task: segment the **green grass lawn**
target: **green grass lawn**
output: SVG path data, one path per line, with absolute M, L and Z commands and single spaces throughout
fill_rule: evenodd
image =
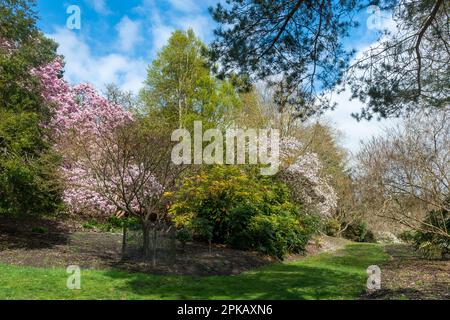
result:
M 0 299 L 356 299 L 364 291 L 367 277 L 366 270 L 368 266 L 384 262 L 388 257 L 384 252 L 382 246 L 373 244 L 350 244 L 344 249 L 332 254 L 325 253 L 297 261 L 267 266 L 235 276 L 192 277 L 188 276 L 166 276 L 131 273 L 114 270 L 82 270 L 81 290 L 70 290 L 66 288 L 67 273 L 62 269 L 44 269 L 5 265 L 0 265 Z

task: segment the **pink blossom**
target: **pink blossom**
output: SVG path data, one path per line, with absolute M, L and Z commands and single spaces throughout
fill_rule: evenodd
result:
M 336 208 L 338 197 L 332 186 L 329 184 L 328 177 L 322 175 L 323 166 L 318 156 L 314 153 L 307 153 L 298 155 L 301 151 L 302 143 L 293 137 L 289 137 L 282 140 L 280 153 L 285 166 L 284 172 L 282 173 L 282 177 L 285 182 L 290 188 L 292 194 L 298 202 L 314 207 L 316 213 L 323 217 L 329 217 Z
M 38 77 L 41 82 L 43 98 L 53 106 L 53 114 L 50 123 L 45 125 L 52 131 L 56 149 L 65 157 L 60 171 L 65 181 L 64 201 L 73 213 L 90 211 L 94 213 L 110 214 L 127 208 L 137 213 L 143 210 L 142 202 L 161 195 L 164 191 L 162 186 L 151 173 L 145 172 L 139 164 L 130 164 L 124 172 L 114 171 L 114 168 L 105 168 L 105 176 L 101 176 L 93 170 L 92 162 L 100 161 L 102 155 L 98 147 L 102 137 L 109 136 L 117 128 L 133 121 L 132 115 L 120 106 L 111 103 L 97 92 L 94 87 L 88 84 L 70 85 L 62 78 L 63 64 L 61 58 L 39 68 L 32 70 L 31 74 Z M 71 150 L 80 140 L 85 148 L 88 141 L 90 150 L 90 159 L 84 158 Z M 136 190 L 136 182 L 138 178 L 145 182 Z

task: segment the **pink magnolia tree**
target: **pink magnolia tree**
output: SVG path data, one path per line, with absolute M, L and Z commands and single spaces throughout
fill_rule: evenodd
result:
M 52 119 L 48 125 L 53 134 L 55 148 L 63 157 L 61 172 L 66 185 L 63 199 L 72 213 L 91 212 L 97 215 L 108 215 L 115 214 L 137 217 L 142 224 L 144 238 L 144 254 L 150 256 L 150 228 L 155 229 L 164 223 L 167 218 L 164 202 L 164 192 L 173 185 L 178 173 L 182 168 L 175 168 L 171 165 L 170 158 L 171 143 L 169 135 L 160 130 L 151 130 L 138 119 L 134 119 L 132 114 L 101 96 L 92 86 L 85 84 L 71 86 L 62 77 L 63 65 L 60 59 L 31 72 L 41 80 L 43 97 L 54 105 L 54 111 Z
M 174 181 L 180 168 L 172 168 L 170 161 L 171 142 L 169 133 L 165 136 L 161 130 L 151 130 L 119 105 L 110 102 L 99 94 L 92 86 L 85 84 L 71 86 L 62 77 L 63 64 L 61 60 L 57 60 L 52 63 L 34 70 L 33 74 L 40 78 L 43 90 L 42 96 L 54 105 L 54 112 L 51 122 L 47 125 L 52 130 L 55 147 L 63 156 L 61 172 L 66 184 L 64 199 L 70 211 L 74 213 L 90 212 L 96 215 L 106 215 L 117 214 L 137 217 L 141 222 L 144 229 L 144 239 L 152 224 L 160 223 L 166 218 L 163 197 L 164 192 Z
M 37 76 L 41 82 L 43 98 L 54 106 L 52 118 L 48 126 L 51 130 L 55 148 L 63 157 L 63 163 L 61 171 L 66 183 L 64 199 L 70 211 L 76 213 L 81 211 L 102 212 L 108 214 L 117 209 L 108 198 L 100 194 L 99 185 L 92 171 L 86 166 L 86 157 L 82 157 L 80 151 L 88 152 L 92 156 L 100 159 L 101 155 L 96 145 L 102 136 L 111 135 L 116 128 L 133 120 L 131 114 L 124 111 L 118 106 L 109 104 L 107 100 L 99 95 L 92 86 L 85 84 L 78 85 L 73 87 L 66 82 L 62 76 L 63 64 L 60 58 L 53 62 L 32 71 L 33 75 Z
M 338 198 L 335 191 L 329 182 L 329 178 L 322 173 L 323 166 L 318 156 L 314 153 L 304 152 L 303 144 L 297 139 L 293 137 L 286 137 L 282 139 L 280 151 L 281 161 L 284 168 L 281 174 L 282 179 L 290 188 L 291 194 L 296 201 L 305 205 L 314 213 L 324 218 L 330 217 L 337 207 L 337 202 Z

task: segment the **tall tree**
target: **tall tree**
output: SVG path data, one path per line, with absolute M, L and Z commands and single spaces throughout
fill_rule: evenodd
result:
M 50 142 L 46 125 L 50 119 L 51 107 L 41 98 L 41 89 L 38 79 L 32 75 L 33 69 L 55 58 L 56 54 L 56 44 L 42 35 L 36 27 L 36 16 L 33 10 L 34 1 L 18 0 L 5 0 L 0 3 L 0 214 L 17 214 L 52 213 L 58 208 L 60 201 L 60 192 L 56 177 L 57 158 L 50 148 Z
M 211 10 L 214 18 L 221 26 L 215 31 L 217 38 L 213 45 L 213 60 L 221 63 L 224 74 L 231 71 L 247 74 L 254 80 L 263 79 L 272 83 L 277 89 L 276 100 L 279 106 L 295 105 L 300 118 L 334 107 L 326 93 L 343 80 L 343 76 L 348 70 L 351 51 L 344 50 L 342 40 L 357 25 L 352 18 L 361 10 L 376 4 L 383 10 L 391 11 L 399 30 L 387 35 L 383 33 L 378 46 L 370 51 L 351 68 L 351 73 L 345 78 L 350 83 L 354 96 L 369 104 L 357 117 L 369 119 L 376 113 L 379 117 L 399 116 L 405 111 L 421 108 L 434 107 L 441 108 L 449 106 L 449 25 L 448 4 L 442 0 L 413 1 L 409 0 L 386 0 L 366 1 L 342 0 L 338 1 L 324 0 L 279 0 L 271 1 L 249 0 L 227 0 L 227 6 L 220 5 Z
M 398 127 L 387 129 L 384 135 L 375 138 L 364 144 L 357 157 L 358 162 L 360 191 L 373 214 L 418 231 L 429 232 L 445 237 L 448 241 L 450 237 L 446 215 L 450 210 L 449 196 L 450 192 L 450 110 L 443 110 L 430 116 L 420 112 L 408 117 Z M 438 212 L 436 219 L 441 222 L 434 224 L 424 218 L 431 211 Z
M 278 88 L 277 101 L 280 105 L 288 103 L 297 105 L 299 115 L 306 116 L 330 107 L 330 101 L 322 93 L 336 84 L 346 69 L 351 53 L 344 49 L 341 40 L 347 33 L 348 29 L 354 25 L 351 19 L 356 3 L 352 0 L 333 1 L 329 0 L 282 0 L 270 1 L 248 0 L 227 0 L 227 6 L 218 5 L 212 12 L 213 17 L 220 25 L 216 31 L 217 39 L 213 45 L 213 59 L 223 65 L 223 74 L 231 71 L 247 74 L 254 80 L 262 79 L 271 81 Z
M 197 119 L 213 122 L 220 122 L 240 103 L 232 84 L 227 81 L 219 81 L 212 76 L 206 53 L 208 48 L 197 38 L 191 29 L 186 32 L 180 31 L 174 32 L 165 47 L 159 52 L 157 57 L 149 68 L 146 85 L 140 94 L 149 112 L 156 112 L 170 123 L 183 127 Z
M 450 104 L 450 8 L 449 3 L 443 0 L 430 0 L 420 1 L 403 0 L 399 1 L 383 1 L 380 8 L 393 12 L 393 19 L 397 27 L 395 31 L 384 32 L 376 45 L 370 48 L 356 63 L 350 70 L 349 80 L 354 96 L 359 98 L 368 105 L 355 117 L 360 118 L 370 119 L 375 115 L 381 118 L 393 116 L 400 116 L 405 113 L 419 109 L 437 109 L 448 108 Z

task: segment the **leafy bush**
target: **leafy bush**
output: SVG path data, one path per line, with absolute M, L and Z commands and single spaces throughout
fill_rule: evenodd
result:
M 343 233 L 343 237 L 344 237 L 352 241 L 359 242 L 375 242 L 375 238 L 374 233 L 370 230 L 369 230 L 366 222 L 364 221 L 356 221 L 352 223 L 351 223 Z
M 398 238 L 404 242 L 409 243 L 414 243 L 416 236 L 416 232 L 412 230 L 403 230 L 398 236 Z
M 38 227 L 34 227 L 30 230 L 34 233 L 45 234 L 49 232 L 47 231 L 49 231 L 47 227 L 37 226 Z
M 414 242 L 416 247 L 421 254 L 428 258 L 442 257 L 450 254 L 450 237 L 449 233 L 450 227 L 450 216 L 449 211 L 445 210 L 439 211 L 431 211 L 424 220 L 424 230 L 415 232 Z M 434 230 L 447 230 L 447 235 L 438 233 Z
M 51 113 L 50 105 L 44 101 L 41 95 L 41 89 L 36 78 L 31 74 L 31 70 L 56 58 L 56 44 L 51 40 L 44 37 L 36 26 L 36 17 L 34 11 L 34 1 L 2 1 L 0 7 L 1 48 L 0 53 L 0 91 L 1 95 L 0 104 L 0 215 L 6 215 L 13 216 L 26 215 L 56 214 L 60 211 L 62 203 L 61 198 L 62 191 L 58 179 L 57 171 L 59 164 L 59 157 L 53 153 L 48 137 L 50 133 L 44 128 Z M 11 51 L 3 49 L 5 45 L 11 44 L 15 49 Z
M 336 237 L 341 229 L 341 224 L 338 220 L 334 219 L 329 219 L 331 220 L 326 221 L 323 228 L 326 235 L 333 237 Z
M 186 243 L 192 240 L 192 236 L 191 232 L 187 229 L 185 228 L 181 228 L 183 229 L 178 230 L 176 234 L 176 239 L 182 243 L 183 247 L 187 244 Z
M 236 247 L 242 249 L 254 249 L 267 254 L 273 255 L 281 259 L 288 253 L 299 253 L 303 251 L 308 242 L 316 231 L 316 220 L 311 217 L 297 215 L 292 212 L 285 212 L 285 214 L 265 215 L 256 215 L 251 220 L 247 230 L 243 235 L 247 237 L 246 241 L 235 241 L 241 240 L 239 236 L 234 238 Z
M 122 230 L 124 226 L 125 223 L 130 224 L 134 223 L 134 219 L 129 218 L 127 219 L 123 218 L 119 218 L 115 216 L 113 216 L 103 221 L 95 219 L 91 219 L 87 221 L 83 224 L 83 228 L 88 229 L 96 229 L 105 232 L 117 232 Z
M 168 194 L 172 201 L 170 212 L 177 225 L 188 228 L 196 239 L 228 244 L 238 249 L 252 249 L 281 258 L 288 252 L 301 252 L 317 227 L 313 219 L 302 214 L 298 208 L 290 202 L 288 189 L 284 184 L 268 177 L 262 177 L 253 173 L 247 168 L 232 166 L 216 166 L 201 172 L 196 176 L 185 179 L 180 188 L 175 194 Z

